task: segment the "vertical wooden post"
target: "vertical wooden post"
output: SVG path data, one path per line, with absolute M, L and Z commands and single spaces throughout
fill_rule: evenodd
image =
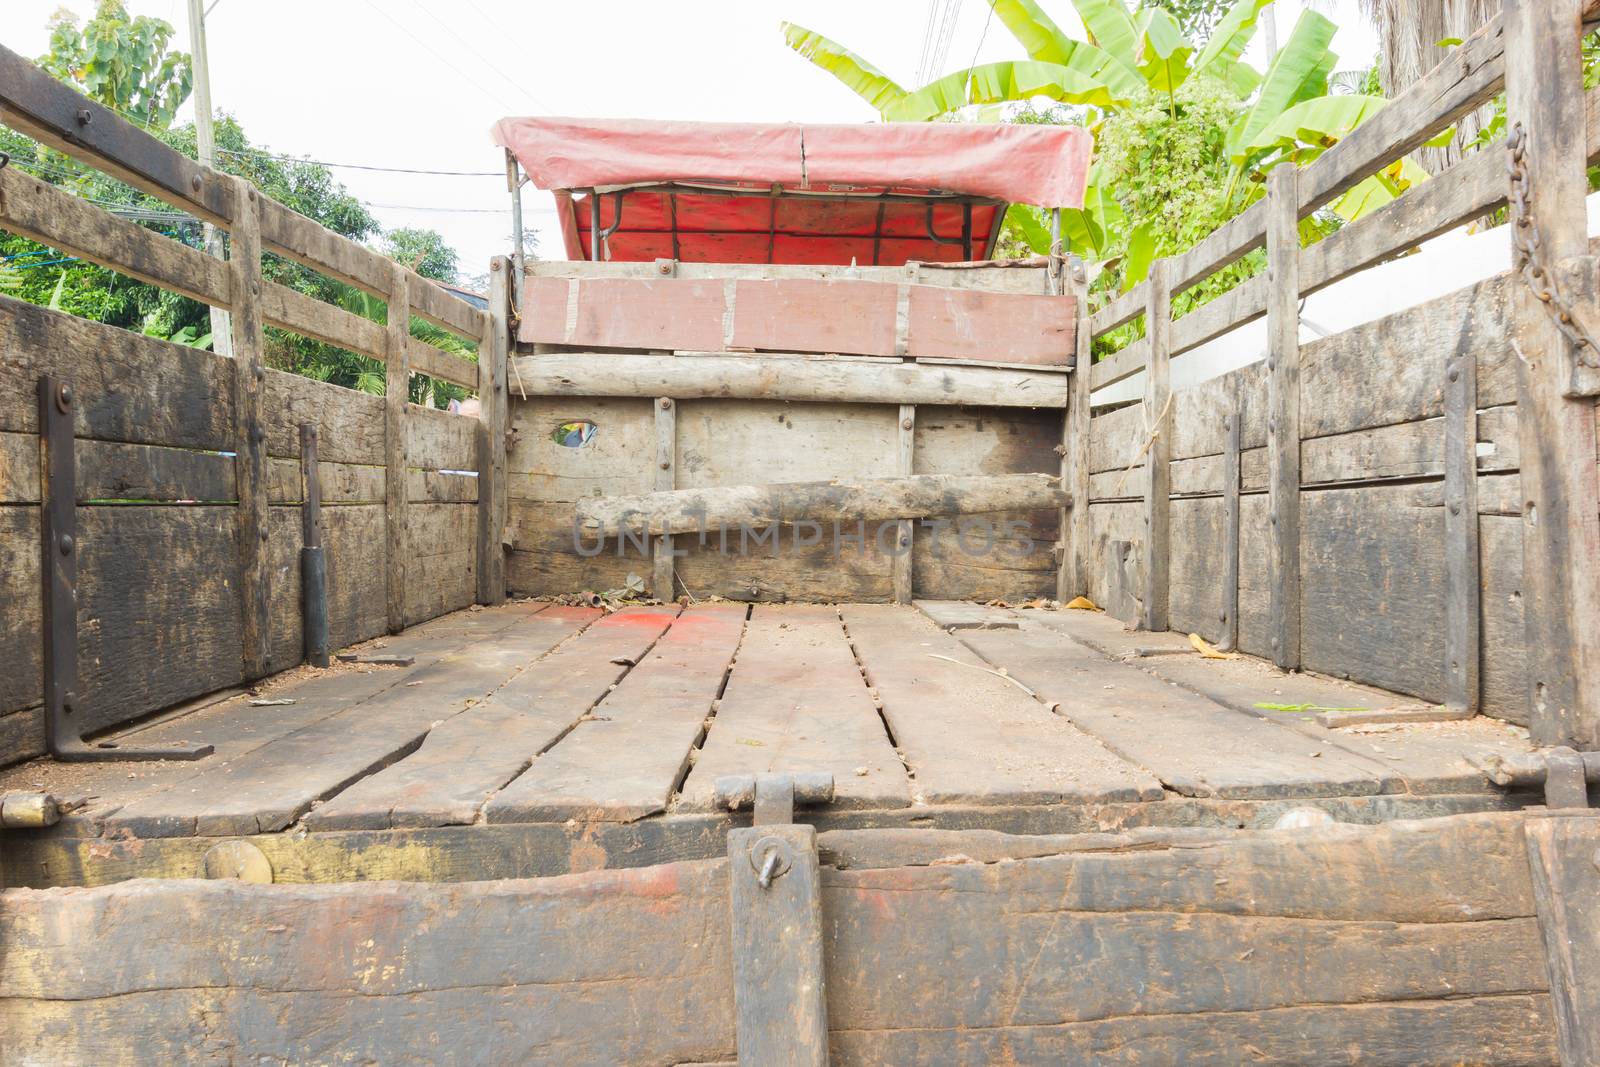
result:
M 512 266 L 503 256 L 491 261 L 489 307 L 485 317 L 484 335 L 479 345 L 478 510 L 477 558 L 478 602 L 489 606 L 503 603 L 506 596 L 504 534 L 507 519 L 506 440 L 509 398 L 506 385 L 507 358 L 509 338 L 509 302 Z
M 1223 480 L 1224 526 L 1224 558 L 1223 599 L 1221 647 L 1228 651 L 1237 650 L 1239 638 L 1240 547 L 1241 541 L 1241 411 L 1236 399 L 1224 419 L 1225 442 Z
M 1090 505 L 1089 492 L 1089 458 L 1091 423 L 1091 395 L 1092 344 L 1086 280 L 1081 261 L 1073 259 L 1068 268 L 1070 290 L 1075 300 L 1075 351 L 1070 393 L 1063 421 L 1061 476 L 1072 496 L 1072 506 L 1061 514 L 1061 549 L 1058 565 L 1057 599 L 1064 604 L 1077 595 L 1087 595 L 1089 591 Z
M 320 475 L 318 461 L 318 433 L 315 423 L 305 422 L 300 427 L 302 502 L 302 534 L 303 546 L 301 551 L 303 648 L 306 661 L 315 667 L 326 667 L 330 664 L 326 558 L 322 545 L 320 511 Z
M 1525 610 L 1531 735 L 1536 744 L 1600 749 L 1600 564 L 1600 496 L 1595 463 L 1594 399 L 1570 399 L 1563 394 L 1570 383 L 1567 343 L 1529 287 L 1514 280 L 1514 336 L 1517 349 L 1519 449 L 1523 545 L 1522 602 Z M 1507 0 L 1505 5 L 1507 118 L 1512 129 L 1522 125 L 1529 208 L 1547 266 L 1587 253 L 1585 112 L 1580 44 L 1582 0 Z
M 1292 164 L 1281 164 L 1269 173 L 1266 230 L 1267 258 L 1268 367 L 1269 565 L 1271 659 L 1285 670 L 1300 667 L 1301 631 L 1300 590 L 1300 448 L 1298 238 L 1298 171 Z
M 1171 313 L 1166 259 L 1159 259 L 1152 263 L 1146 283 L 1146 332 L 1148 349 L 1143 404 L 1150 445 L 1145 456 L 1145 571 L 1143 577 L 1141 627 L 1152 632 L 1168 630 L 1170 571 L 1170 507 L 1171 413 L 1170 352 Z
M 912 601 L 914 594 L 912 550 L 914 522 L 910 517 L 897 520 L 896 553 L 893 557 L 893 594 L 896 603 L 907 604 Z M 898 426 L 897 475 L 910 476 L 914 470 L 915 405 L 900 405 Z
M 409 393 L 409 368 L 408 364 L 410 303 L 408 273 L 401 265 L 392 264 L 390 274 L 390 289 L 387 317 L 385 422 L 386 493 L 385 498 L 386 540 L 386 595 L 388 628 L 390 633 L 399 633 L 406 626 L 406 568 L 408 549 L 408 476 L 406 409 Z
M 235 465 L 238 500 L 237 525 L 241 570 L 241 630 L 244 676 L 247 681 L 266 675 L 272 668 L 270 621 L 270 571 L 267 547 L 270 524 L 268 501 L 266 432 L 261 420 L 266 373 L 261 308 L 262 281 L 258 191 L 245 179 L 233 178 L 233 209 L 229 263 L 231 310 L 231 337 L 234 362 L 234 419 Z
M 1446 361 L 1444 448 L 1445 557 L 1446 575 L 1446 706 L 1470 715 L 1477 709 L 1479 694 L 1480 624 L 1480 562 L 1476 472 L 1477 414 L 1476 361 L 1469 345 L 1459 344 Z
M 658 397 L 655 406 L 656 449 L 655 454 L 654 487 L 658 492 L 676 489 L 675 480 L 676 405 L 672 398 Z M 673 539 L 670 534 L 656 536 L 652 541 L 653 561 L 652 595 L 657 599 L 668 602 L 675 600 L 675 573 Z

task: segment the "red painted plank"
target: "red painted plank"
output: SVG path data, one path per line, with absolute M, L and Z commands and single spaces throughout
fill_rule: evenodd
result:
M 737 282 L 732 347 L 763 350 L 842 353 L 884 356 L 895 356 L 897 285 L 878 282 L 790 279 L 767 281 L 751 280 Z
M 913 286 L 910 291 L 908 355 L 921 358 L 950 358 L 1041 365 L 1065 365 L 1074 348 L 1075 301 L 1072 297 L 1000 293 L 929 286 Z
M 519 335 L 521 341 L 622 348 L 717 350 L 723 345 L 724 284 L 721 280 L 691 279 L 573 279 L 531 277 L 526 280 L 524 299 L 525 314 Z

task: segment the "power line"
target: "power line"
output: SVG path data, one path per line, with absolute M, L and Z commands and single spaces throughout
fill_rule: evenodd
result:
M 509 112 L 516 110 L 503 97 L 487 88 L 481 83 L 452 63 L 430 44 L 392 16 L 372 0 L 363 0 L 369 7 L 420 45 L 448 68 L 452 70 L 490 99 L 496 102 Z
M 496 74 L 516 91 L 525 95 L 536 104 L 547 111 L 553 110 L 524 86 L 522 83 L 506 74 L 493 60 L 477 49 L 475 45 L 455 31 L 449 24 L 432 13 L 421 0 L 413 0 L 417 8 L 459 41 L 489 69 Z
M 462 171 L 393 167 L 365 164 L 332 162 L 272 153 L 257 149 L 236 150 L 219 148 L 218 152 L 237 157 L 255 157 L 293 163 L 301 163 L 333 168 L 350 169 L 387 173 L 439 176 L 498 177 L 504 179 L 505 171 Z
M 993 17 L 997 0 L 989 0 L 989 11 L 984 23 L 982 32 L 974 51 L 972 59 L 969 65 L 969 70 L 976 66 L 977 59 L 986 38 L 987 32 Z

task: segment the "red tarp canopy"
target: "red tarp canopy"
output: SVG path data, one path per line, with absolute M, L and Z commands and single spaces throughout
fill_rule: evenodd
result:
M 899 265 L 911 260 L 946 262 L 988 257 L 1008 201 L 1044 207 L 1080 207 L 1092 141 L 1086 131 L 1075 127 L 918 123 L 862 125 L 775 125 L 508 117 L 493 128 L 494 142 L 511 150 L 535 186 L 554 191 L 569 259 L 591 259 L 591 203 L 598 198 L 602 259 L 635 261 L 669 258 L 692 262 Z

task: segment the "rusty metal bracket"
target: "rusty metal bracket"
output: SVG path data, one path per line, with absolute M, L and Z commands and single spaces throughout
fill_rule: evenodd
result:
M 828 773 L 762 774 L 718 778 L 713 789 L 716 806 L 732 810 L 753 804 L 753 827 L 729 830 L 728 845 L 738 1062 L 745 1067 L 824 1067 L 828 1063 L 827 1022 L 823 964 L 820 880 L 815 827 L 794 823 L 795 803 L 827 803 L 834 795 L 834 777 Z
M 82 736 L 82 717 L 78 692 L 77 603 L 77 561 L 81 548 L 76 527 L 75 392 L 70 384 L 47 375 L 39 380 L 39 417 L 41 444 L 41 574 L 43 585 L 43 643 L 46 740 L 50 755 L 61 761 L 130 761 L 198 759 L 212 753 L 213 746 L 185 743 L 145 748 L 124 748 L 114 741 L 86 742 Z

